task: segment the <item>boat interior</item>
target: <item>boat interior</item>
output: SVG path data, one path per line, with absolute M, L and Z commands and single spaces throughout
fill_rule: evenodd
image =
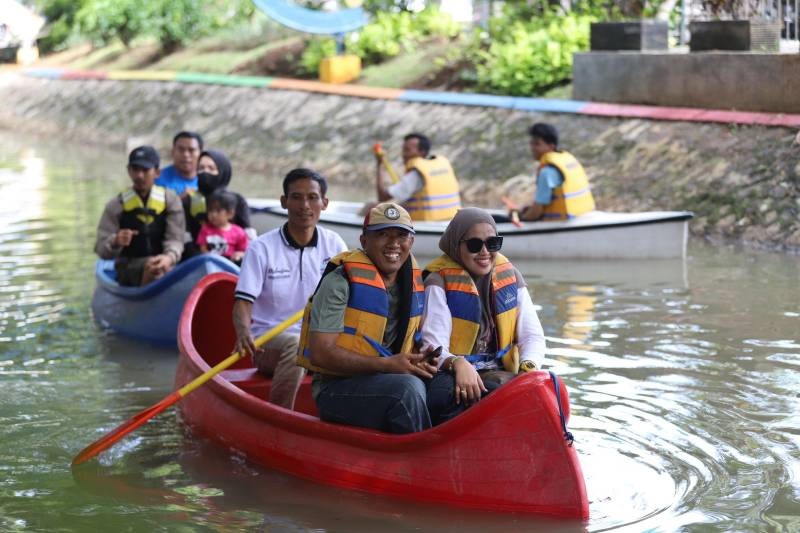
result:
M 235 348 L 235 333 L 231 319 L 236 279 L 232 274 L 214 274 L 214 281 L 208 284 L 200 294 L 192 315 L 191 337 L 194 350 L 211 368 L 229 356 Z M 255 367 L 251 357 L 247 356 L 220 373 L 220 377 L 245 392 L 265 401 L 269 398 L 271 379 L 258 371 Z M 314 416 L 319 415 L 311 393 L 311 378 L 307 375 L 302 381 L 293 410 Z M 187 349 L 187 353 L 191 353 L 192 349 Z

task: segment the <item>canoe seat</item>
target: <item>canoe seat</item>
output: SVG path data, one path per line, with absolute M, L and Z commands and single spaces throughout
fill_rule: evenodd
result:
M 262 374 L 255 368 L 239 368 L 224 370 L 219 374 L 222 378 L 246 392 L 263 400 L 268 400 L 271 386 L 271 378 Z M 295 411 L 302 412 L 314 416 L 318 416 L 318 412 L 314 401 L 311 394 L 311 380 L 310 376 L 306 376 L 301 383 L 295 405 Z

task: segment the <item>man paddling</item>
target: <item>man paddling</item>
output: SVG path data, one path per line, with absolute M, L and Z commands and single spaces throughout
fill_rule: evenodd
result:
M 406 172 L 397 182 L 387 187 L 384 183 L 383 166 L 387 165 L 383 152 L 376 152 L 376 188 L 379 202 L 391 201 L 402 204 L 410 215 L 412 220 L 423 221 L 433 221 L 450 220 L 461 206 L 459 184 L 450 162 L 442 155 L 430 155 L 431 141 L 425 136 L 415 132 L 405 136 L 402 148 L 402 157 Z
M 426 404 L 426 387 L 421 378 L 431 378 L 436 371 L 435 360 L 426 360 L 416 347 L 424 296 L 421 273 L 411 253 L 414 231 L 410 216 L 398 203 L 382 203 L 371 209 L 365 219 L 360 240 L 363 249 L 347 251 L 333 258 L 311 302 L 305 308 L 298 363 L 314 372 L 313 395 L 323 420 L 371 428 L 394 433 L 411 433 L 429 428 L 431 423 Z
M 174 163 L 164 168 L 156 180 L 156 184 L 172 190 L 182 198 L 198 188 L 197 168 L 200 155 L 203 148 L 203 139 L 198 133 L 187 131 L 180 131 L 173 139 L 171 154 Z
M 531 153 L 538 163 L 536 192 L 533 204 L 519 211 L 519 219 L 527 221 L 544 220 L 548 221 L 567 220 L 594 210 L 595 204 L 584 168 L 571 153 L 558 149 L 559 137 L 556 128 L 550 124 L 536 123 L 529 129 Z
M 288 221 L 284 225 L 261 236 L 250 244 L 243 259 L 240 276 L 236 287 L 233 320 L 237 338 L 237 349 L 251 355 L 259 371 L 273 377 L 269 401 L 288 409 L 293 408 L 297 392 L 305 371 L 295 364 L 301 325 L 297 323 L 259 349 L 255 348 L 254 339 L 303 308 L 316 287 L 329 260 L 347 248 L 339 234 L 316 225 L 322 212 L 327 206 L 327 182 L 323 176 L 310 169 L 298 168 L 289 172 L 284 179 L 281 205 L 288 211 Z
M 132 187 L 115 196 L 106 205 L 98 226 L 95 251 L 103 259 L 115 259 L 115 268 L 118 282 L 122 285 L 134 286 L 145 285 L 160 277 L 173 268 L 182 255 L 185 227 L 185 221 L 182 204 L 174 192 L 153 184 L 159 172 L 160 158 L 152 146 L 141 146 L 130 152 L 127 170 L 132 183 Z

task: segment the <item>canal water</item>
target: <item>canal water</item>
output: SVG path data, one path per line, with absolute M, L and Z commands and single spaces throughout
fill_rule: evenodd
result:
M 93 245 L 96 223 L 105 201 L 126 184 L 124 149 L 99 151 L 78 144 L 26 138 L 0 131 L 0 409 L 0 531 L 427 531 L 799 531 L 800 522 L 800 258 L 691 242 L 688 261 L 602 262 L 534 262 L 519 265 L 527 278 L 548 339 L 548 361 L 570 389 L 573 416 L 570 423 L 586 479 L 592 517 L 587 523 L 558 521 L 513 514 L 482 514 L 414 504 L 323 487 L 257 467 L 238 456 L 185 434 L 174 411 L 165 412 L 85 468 L 72 472 L 68 464 L 77 451 L 136 412 L 156 402 L 171 390 L 177 352 L 129 342 L 102 331 L 93 323 L 89 308 L 93 284 Z M 234 187 L 251 197 L 276 194 L 280 177 L 234 175 Z M 347 199 L 367 196 L 372 192 L 333 190 L 332 196 Z

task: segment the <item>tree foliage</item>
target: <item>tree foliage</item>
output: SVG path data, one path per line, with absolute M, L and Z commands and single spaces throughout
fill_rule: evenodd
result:
M 405 51 L 413 51 L 426 39 L 433 37 L 450 38 L 455 37 L 461 30 L 460 25 L 450 17 L 438 11 L 437 7 L 431 6 L 417 13 L 404 10 L 378 12 L 372 17 L 371 21 L 358 31 L 347 35 L 345 43 L 348 52 L 359 56 L 365 64 L 376 63 L 389 58 L 395 57 Z M 310 41 L 303 54 L 301 62 L 304 71 L 310 74 L 316 72 L 320 61 L 325 58 L 336 54 L 335 42 L 330 38 L 315 38 Z
M 251 0 L 39 0 L 42 10 L 50 25 L 51 50 L 63 45 L 71 36 L 78 34 L 98 44 L 107 44 L 117 38 L 127 46 L 134 38 L 142 36 L 155 37 L 165 52 L 171 51 L 193 40 L 203 37 L 220 28 L 252 16 L 254 9 Z

